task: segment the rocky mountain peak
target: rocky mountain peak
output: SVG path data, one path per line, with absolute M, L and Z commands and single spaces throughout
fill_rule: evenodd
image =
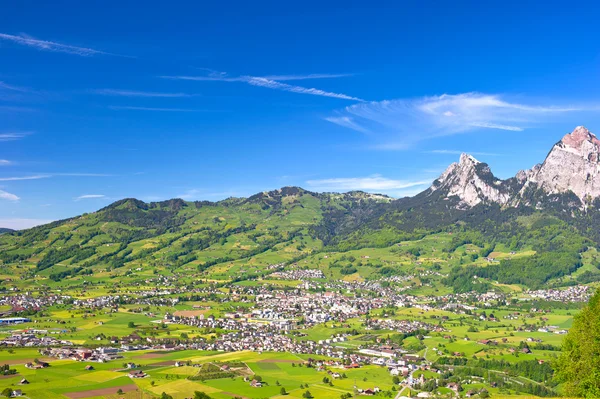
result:
M 447 200 L 453 197 L 458 197 L 462 206 L 467 207 L 474 206 L 483 202 L 493 202 L 506 203 L 509 199 L 509 195 L 505 191 L 502 185 L 502 181 L 496 178 L 492 173 L 488 165 L 479 161 L 470 155 L 463 153 L 460 157 L 459 162 L 451 164 L 446 170 L 433 184 L 429 189 L 431 193 L 435 192 L 442 193 Z
M 459 165 L 468 165 L 471 167 L 480 163 L 482 163 L 472 156 L 466 153 L 461 153 L 459 161 Z
M 561 143 L 572 148 L 580 149 L 587 144 L 590 144 L 597 147 L 600 146 L 600 140 L 592 133 L 588 129 L 583 126 L 578 126 L 572 132 L 567 134 L 562 138 Z
M 582 201 L 600 196 L 600 141 L 596 136 L 583 126 L 579 126 L 570 133 L 565 135 L 552 149 L 539 169 L 530 175 L 529 181 L 551 194 L 565 193 L 571 191 Z

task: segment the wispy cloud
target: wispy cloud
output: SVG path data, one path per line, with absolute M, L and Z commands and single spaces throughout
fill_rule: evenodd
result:
M 116 110 L 124 110 L 145 111 L 168 112 L 214 112 L 209 110 L 193 109 L 171 108 L 150 107 L 130 106 L 109 106 L 109 109 Z
M 26 88 L 8 84 L 3 81 L 0 81 L 0 89 L 5 90 L 7 90 L 22 93 L 27 93 L 31 92 L 31 90 Z
M 341 99 L 358 101 L 362 102 L 363 100 L 359 98 L 350 96 L 344 94 L 324 91 L 316 88 L 307 88 L 288 84 L 264 78 L 256 77 L 250 77 L 246 82 L 251 85 L 261 87 L 301 94 L 307 94 Z
M 524 129 L 523 127 L 507 125 L 485 122 L 474 122 L 470 125 L 473 127 L 479 127 L 483 128 L 496 129 L 512 131 L 523 131 Z
M 0 105 L 0 111 L 17 112 L 32 112 L 37 111 L 35 108 L 7 105 Z
M 473 151 L 469 151 L 449 150 L 443 149 L 441 150 L 435 150 L 425 151 L 425 153 L 437 154 L 458 155 L 465 153 L 473 155 L 488 156 L 499 156 L 502 154 L 486 152 Z
M 46 179 L 56 177 L 109 177 L 114 175 L 107 174 L 87 173 L 43 173 L 24 176 L 0 177 L 0 181 L 22 181 L 33 180 Z
M 98 173 L 88 173 L 70 172 L 64 173 L 58 172 L 60 173 L 50 173 L 50 176 L 57 176 L 78 177 L 109 177 L 116 176 L 112 174 Z
M 0 199 L 2 199 L 12 201 L 17 201 L 20 199 L 17 195 L 13 194 L 10 193 L 3 190 L 0 190 Z
M 242 193 L 233 191 L 214 192 L 206 190 L 198 189 L 190 189 L 174 197 L 189 201 L 194 200 L 211 199 L 209 200 L 220 199 L 244 195 Z
M 101 95 L 112 96 L 129 97 L 158 98 L 170 98 L 191 97 L 191 94 L 181 93 L 171 93 L 155 92 L 137 91 L 129 90 L 107 89 L 97 89 L 90 92 Z
M 371 133 L 368 129 L 363 127 L 355 122 L 354 119 L 348 116 L 341 116 L 339 117 L 326 117 L 325 120 L 344 127 L 366 134 Z
M 445 95 L 407 99 L 387 100 L 376 102 L 364 102 L 346 107 L 324 120 L 364 133 L 370 133 L 374 139 L 373 148 L 391 150 L 408 148 L 419 141 L 436 137 L 474 131 L 494 130 L 519 132 L 543 122 L 574 112 L 593 111 L 600 109 L 600 105 L 556 106 L 549 106 L 507 101 L 499 95 L 476 93 L 465 93 L 454 95 Z
M 0 166 L 6 166 L 11 165 L 14 163 L 10 161 L 5 159 L 0 159 Z
M 76 197 L 74 200 L 77 201 L 88 199 L 103 199 L 107 198 L 106 195 L 100 194 L 87 194 Z
M 39 219 L 17 218 L 11 218 L 9 219 L 0 219 L 0 226 L 3 227 L 18 230 L 29 228 L 40 225 L 46 224 L 52 222 L 52 220 L 46 219 Z
M 31 175 L 29 176 L 6 177 L 0 177 L 0 181 L 20 181 L 33 180 L 44 179 L 52 177 L 52 175 Z
M 359 98 L 341 93 L 330 92 L 319 89 L 293 85 L 281 82 L 284 81 L 318 79 L 346 77 L 351 75 L 345 74 L 320 74 L 298 75 L 275 75 L 262 77 L 260 76 L 230 76 L 226 73 L 209 70 L 210 74 L 203 76 L 162 76 L 162 78 L 181 80 L 200 81 L 243 82 L 253 86 L 261 87 L 300 94 L 304 94 L 335 98 L 362 102 L 364 100 Z
M 36 39 L 22 34 L 20 35 L 13 35 L 2 33 L 0 33 L 0 40 L 10 41 L 11 42 L 43 51 L 66 53 L 69 54 L 87 57 L 97 55 L 116 55 L 109 53 L 89 48 L 73 46 L 50 41 Z
M 271 80 L 280 81 L 307 80 L 314 79 L 327 79 L 336 78 L 351 77 L 355 74 L 351 74 L 343 73 L 345 74 L 317 74 L 295 75 L 275 75 L 263 76 L 263 78 Z
M 366 177 L 336 178 L 313 180 L 308 180 L 306 183 L 309 188 L 318 191 L 350 191 L 355 190 L 370 191 L 385 192 L 393 190 L 398 190 L 427 185 L 433 180 L 424 180 L 412 181 L 392 179 L 384 177 L 380 175 L 373 175 Z

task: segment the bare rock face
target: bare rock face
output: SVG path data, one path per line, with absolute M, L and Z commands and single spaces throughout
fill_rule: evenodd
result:
M 472 156 L 463 153 L 460 157 L 460 162 L 451 164 L 446 170 L 433 184 L 430 189 L 431 192 L 440 191 L 444 193 L 446 198 L 457 196 L 461 201 L 461 205 L 471 207 L 483 202 L 496 202 L 502 204 L 509 202 L 510 197 L 509 193 L 504 189 L 502 181 L 494 177 L 487 164 L 481 163 Z
M 584 207 L 592 200 L 600 197 L 600 140 L 583 126 L 579 126 L 571 133 L 564 136 L 562 140 L 555 144 L 542 164 L 535 165 L 532 169 L 519 171 L 514 178 L 503 180 L 497 179 L 490 170 L 487 164 L 478 161 L 470 155 L 462 154 L 458 163 L 451 164 L 426 192 L 432 199 L 435 192 L 442 199 L 459 198 L 459 208 L 469 208 L 481 203 L 496 203 L 502 206 L 516 207 L 522 204 L 544 208 L 544 200 L 557 201 L 557 195 L 567 194 L 568 207 Z
M 600 140 L 583 126 L 579 126 L 571 133 L 564 136 L 562 140 L 556 143 L 538 170 L 532 169 L 527 179 L 530 182 L 535 183 L 546 192 L 551 194 L 564 193 L 570 190 L 583 201 L 600 196 Z

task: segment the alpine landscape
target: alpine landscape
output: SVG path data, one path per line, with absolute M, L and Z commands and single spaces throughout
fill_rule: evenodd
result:
M 0 20 L 0 397 L 39 399 L 345 399 L 367 396 L 383 398 L 600 398 L 600 147 L 597 93 L 600 88 L 597 42 L 593 35 L 598 6 L 575 10 L 566 4 L 468 2 L 345 4 L 138 2 L 66 2 L 54 4 L 31 1 L 3 5 Z

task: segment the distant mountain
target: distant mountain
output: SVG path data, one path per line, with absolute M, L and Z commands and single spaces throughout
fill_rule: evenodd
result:
M 413 197 L 394 199 L 383 195 L 360 192 L 338 193 L 315 193 L 295 186 L 258 193 L 247 198 L 230 198 L 219 202 L 172 200 L 148 203 L 133 198 L 123 199 L 95 212 L 0 236 L 0 273 L 7 275 L 18 273 L 23 279 L 38 278 L 79 283 L 88 275 L 111 276 L 125 283 L 145 280 L 144 274 L 137 276 L 137 271 L 152 269 L 152 273 L 177 274 L 215 279 L 245 279 L 266 273 L 269 265 L 295 262 L 323 251 L 346 251 L 360 248 L 389 247 L 402 241 L 418 241 L 427 235 L 447 232 L 452 234 L 444 248 L 445 253 L 452 253 L 465 244 L 477 245 L 487 257 L 497 245 L 514 250 L 528 250 L 534 255 L 517 260 L 507 260 L 484 269 L 472 268 L 467 276 L 453 270 L 452 284 L 455 289 L 470 289 L 473 275 L 486 276 L 495 281 L 538 287 L 553 279 L 573 273 L 582 265 L 582 254 L 592 247 L 600 247 L 600 141 L 584 127 L 578 127 L 554 146 L 543 163 L 505 180 L 495 177 L 488 165 L 464 153 L 429 188 Z M 600 280 L 600 271 L 587 270 L 586 279 Z
M 458 163 L 451 164 L 447 169 L 433 184 L 427 191 L 432 195 L 435 191 L 446 199 L 453 197 L 459 198 L 458 208 L 472 207 L 482 203 L 496 203 L 503 206 L 518 206 L 524 204 L 543 208 L 544 199 L 537 195 L 538 201 L 533 201 L 530 194 L 541 190 L 549 199 L 554 195 L 565 195 L 578 198 L 569 202 L 571 206 L 584 207 L 600 196 L 600 140 L 583 126 L 578 126 L 573 132 L 566 135 L 553 147 L 542 164 L 535 165 L 532 169 L 519 171 L 515 177 L 503 181 L 494 176 L 487 164 L 480 162 L 468 154 L 462 154 Z
M 0 234 L 9 233 L 14 232 L 15 230 L 7 228 L 0 228 Z

